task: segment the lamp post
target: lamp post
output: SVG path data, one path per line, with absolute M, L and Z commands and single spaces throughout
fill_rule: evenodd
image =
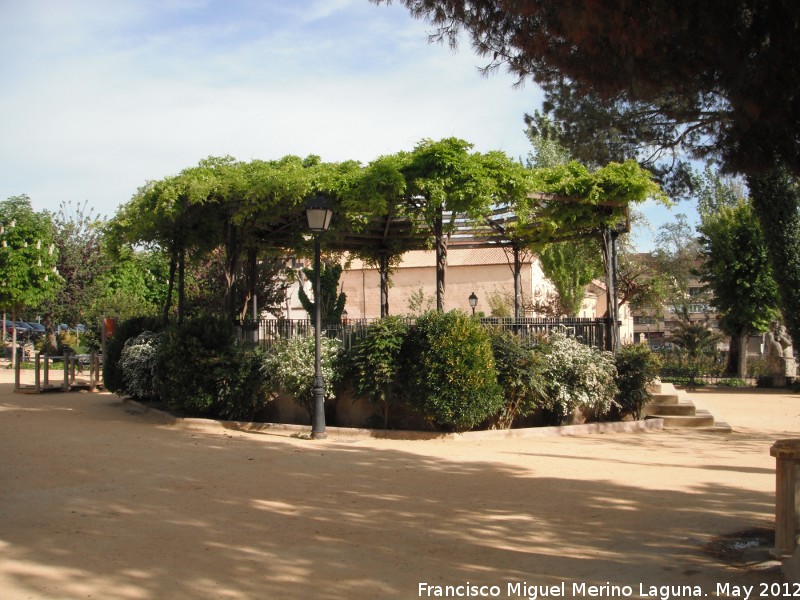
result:
M 469 303 L 472 309 L 472 313 L 474 317 L 475 314 L 475 310 L 478 302 L 478 298 L 474 292 L 472 292 L 468 299 L 469 299 Z
M 315 309 L 315 372 L 313 388 L 314 406 L 312 424 L 311 439 L 323 439 L 327 437 L 326 433 L 324 404 L 325 396 L 325 385 L 321 367 L 321 304 L 322 306 L 320 275 L 321 265 L 320 236 L 328 229 L 333 212 L 328 205 L 325 197 L 318 192 L 307 204 L 306 212 L 309 228 L 314 235 L 315 267 L 314 289 Z

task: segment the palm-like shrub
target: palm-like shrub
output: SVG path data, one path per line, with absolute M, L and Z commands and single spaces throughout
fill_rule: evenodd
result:
M 685 355 L 689 371 L 689 385 L 694 385 L 699 370 L 702 357 L 712 354 L 715 350 L 718 343 L 724 339 L 720 334 L 713 331 L 703 322 L 691 322 L 687 320 L 680 320 L 666 340 L 681 348 Z

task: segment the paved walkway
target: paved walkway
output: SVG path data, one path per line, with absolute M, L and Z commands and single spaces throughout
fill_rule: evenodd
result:
M 737 569 L 704 552 L 703 546 L 718 536 L 773 523 L 774 463 L 768 449 L 775 439 L 800 435 L 800 396 L 766 391 L 697 394 L 715 413 L 733 426 L 734 434 L 656 432 L 559 438 L 465 441 L 311 440 L 208 428 L 184 429 L 108 394 L 13 395 L 10 373 L 1 373 L 0 386 L 0 599 L 35 599 L 363 599 L 437 597 L 437 586 L 497 586 L 456 588 L 467 597 L 529 598 L 542 593 L 536 586 L 556 586 L 568 597 L 690 597 L 687 592 L 736 597 L 737 586 L 767 584 L 781 581 L 778 571 Z M 605 589 L 593 596 L 591 586 L 631 586 Z M 680 595 L 659 586 L 687 586 Z

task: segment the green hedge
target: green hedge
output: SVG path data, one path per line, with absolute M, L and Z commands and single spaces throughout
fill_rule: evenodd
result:
M 492 347 L 485 329 L 479 322 L 460 310 L 443 313 L 433 311 L 422 315 L 411 328 L 403 346 L 402 385 L 409 403 L 437 427 L 448 430 L 463 431 L 476 426 L 495 415 L 503 407 L 503 394 L 498 384 Z
M 230 322 L 211 317 L 197 317 L 188 320 L 181 325 L 171 325 L 164 332 L 164 337 L 158 353 L 156 369 L 156 386 L 161 400 L 171 409 L 188 415 L 237 420 L 251 420 L 266 402 L 266 383 L 261 373 L 263 354 L 260 350 L 242 348 L 238 342 L 235 326 Z

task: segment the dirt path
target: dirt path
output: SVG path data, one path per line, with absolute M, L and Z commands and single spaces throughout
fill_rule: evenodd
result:
M 774 502 L 774 462 L 768 450 L 775 439 L 800 435 L 800 395 L 768 393 L 697 394 L 735 428 L 733 434 L 651 432 L 564 438 L 471 441 L 309 440 L 208 428 L 184 429 L 108 394 L 13 395 L 9 383 L 0 383 L 0 597 L 4 600 L 53 598 L 140 599 L 365 599 L 436 597 L 436 587 L 420 594 L 420 584 L 498 586 L 460 590 L 475 597 L 531 598 L 536 586 L 563 586 L 566 597 L 591 597 L 589 585 L 632 586 L 612 597 L 662 597 L 649 586 L 680 585 L 714 598 L 720 585 L 756 585 L 781 581 L 775 569 L 756 572 L 734 568 L 703 552 L 703 546 L 716 536 L 772 523 Z

